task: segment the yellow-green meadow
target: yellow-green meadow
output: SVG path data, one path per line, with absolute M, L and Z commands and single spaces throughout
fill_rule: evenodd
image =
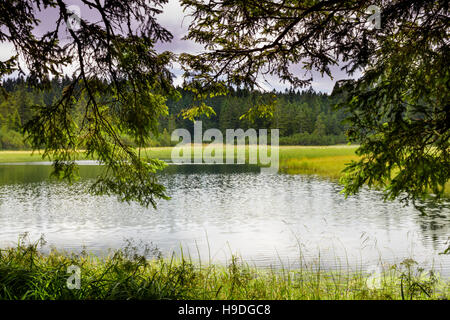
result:
M 315 174 L 335 178 L 339 177 L 346 163 L 359 158 L 355 154 L 356 146 L 351 146 L 341 145 L 337 146 L 314 146 L 310 147 L 298 146 L 279 146 L 279 164 L 280 172 L 292 174 Z M 13 163 L 43 161 L 49 161 L 49 159 L 42 159 L 42 152 L 36 151 L 33 153 L 30 151 L 0 151 L 0 163 Z M 158 147 L 145 149 L 141 152 L 150 158 L 158 158 L 163 160 L 167 160 L 171 159 L 173 147 Z M 245 146 L 245 152 L 246 162 L 249 158 L 249 146 Z M 85 160 L 83 152 L 78 153 L 78 160 Z M 192 146 L 192 156 L 196 151 L 201 146 Z M 226 147 L 224 146 L 223 156 L 226 157 Z M 236 158 L 238 151 L 235 151 Z M 204 144 L 203 148 L 207 147 Z

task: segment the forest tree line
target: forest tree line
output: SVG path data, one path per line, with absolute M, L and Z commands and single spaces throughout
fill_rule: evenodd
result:
M 300 91 L 287 90 L 283 92 L 271 92 L 272 97 L 275 97 L 276 102 L 272 117 L 256 119 L 252 122 L 245 118 L 241 119 L 242 115 L 259 102 L 264 94 L 260 92 L 241 89 L 229 89 L 229 93 L 225 96 L 220 96 L 207 100 L 206 104 L 216 112 L 209 117 L 203 116 L 198 120 L 203 120 L 203 130 L 214 128 L 220 129 L 225 135 L 225 129 L 272 128 L 280 129 L 280 145 L 325 145 L 342 144 L 347 142 L 345 134 L 346 127 L 343 121 L 346 116 L 343 111 L 334 109 L 335 99 L 324 93 L 318 93 L 312 90 Z M 26 79 L 19 77 L 4 80 L 2 84 L 4 91 L 0 95 L 0 150 L 17 150 L 30 148 L 21 132 L 22 125 L 33 117 L 33 105 L 52 105 L 60 99 L 63 89 L 73 80 L 69 78 L 53 79 L 49 90 L 41 91 L 33 90 Z M 177 143 L 171 141 L 171 132 L 177 128 L 184 128 L 193 132 L 193 122 L 181 116 L 183 110 L 190 108 L 195 103 L 194 96 L 191 92 L 178 88 L 180 100 L 167 100 L 168 114 L 160 118 L 160 135 L 150 137 L 148 146 L 169 146 Z M 81 121 L 83 106 L 86 102 L 81 97 L 75 104 L 72 117 Z M 127 142 L 132 143 L 125 133 L 121 135 Z

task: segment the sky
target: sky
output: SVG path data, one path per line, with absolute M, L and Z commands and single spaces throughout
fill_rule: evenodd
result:
M 169 2 L 164 9 L 164 13 L 160 15 L 159 20 L 174 36 L 173 42 L 159 46 L 160 49 L 167 50 L 177 53 L 187 52 L 190 53 L 199 53 L 203 51 L 203 47 L 200 45 L 192 41 L 181 40 L 187 33 L 188 27 L 191 20 L 183 11 L 183 9 L 180 5 L 178 0 L 169 0 Z M 319 73 L 313 71 L 313 77 L 312 88 L 316 91 L 320 92 L 331 93 L 332 90 L 336 81 L 350 78 L 345 72 L 341 70 L 341 66 L 336 66 L 331 68 L 333 79 L 331 79 L 327 76 L 322 77 Z M 274 77 L 266 77 L 265 81 L 261 81 L 262 87 L 269 91 L 273 90 L 282 91 L 289 87 L 280 82 L 278 78 Z M 293 69 L 295 75 L 302 75 L 305 71 L 298 67 Z M 175 67 L 173 72 L 178 76 L 182 73 L 180 69 Z M 179 76 L 177 82 L 181 84 L 182 80 Z M 356 73 L 354 77 L 356 77 L 360 74 Z
M 186 35 L 191 19 L 184 12 L 178 0 L 169 0 L 169 3 L 163 9 L 163 13 L 158 16 L 158 21 L 174 35 L 173 41 L 169 43 L 157 44 L 157 50 L 166 51 L 170 51 L 179 54 L 184 52 L 196 54 L 203 51 L 203 46 L 191 41 L 181 40 Z M 342 71 L 340 66 L 336 66 L 331 68 L 333 79 L 331 79 L 327 76 L 322 77 L 319 73 L 313 72 L 313 81 L 310 87 L 319 92 L 330 93 L 332 90 L 336 81 L 349 78 L 344 71 Z M 38 16 L 42 21 L 37 30 L 37 35 L 43 32 L 54 24 L 56 17 L 52 9 L 44 11 Z M 271 91 L 274 89 L 278 91 L 283 91 L 289 86 L 280 82 L 278 78 L 269 76 L 264 79 L 260 78 L 260 85 L 266 90 Z M 14 54 L 14 48 L 12 44 L 8 43 L 0 43 L 0 60 L 4 61 Z M 182 71 L 179 65 L 174 64 L 172 71 L 176 77 L 174 81 L 176 85 L 181 85 L 182 81 Z M 88 15 L 92 15 L 92 11 L 86 9 L 81 6 L 81 14 L 84 18 Z M 299 75 L 304 75 L 304 70 L 299 67 L 293 67 L 294 74 Z M 67 5 L 80 5 L 79 0 L 66 0 Z M 96 16 L 91 16 L 88 20 L 93 21 Z M 68 72 L 70 72 L 70 68 L 67 68 Z

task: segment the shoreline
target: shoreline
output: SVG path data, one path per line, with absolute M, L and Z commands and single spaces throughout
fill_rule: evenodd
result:
M 317 174 L 334 178 L 340 176 L 345 164 L 358 158 L 354 152 L 358 146 L 338 145 L 332 146 L 279 146 L 279 172 L 293 174 Z M 26 163 L 37 162 L 35 163 L 50 162 L 50 159 L 42 159 L 42 155 L 37 151 L 32 154 L 32 151 L 23 150 L 13 151 L 8 150 L 6 151 L 0 151 L 0 164 Z M 170 160 L 173 147 L 158 147 L 144 149 L 145 155 L 150 158 L 157 158 L 163 160 Z M 93 159 L 86 159 L 80 150 L 78 160 L 83 160 L 96 161 Z M 246 151 L 245 156 L 248 162 L 248 146 L 245 146 Z M 192 149 L 195 150 L 198 146 L 193 145 Z M 224 158 L 226 153 L 224 149 Z
M 174 255 L 164 258 L 158 255 L 156 250 L 154 259 L 149 259 L 139 253 L 135 247 L 129 246 L 115 251 L 103 258 L 84 252 L 77 254 L 54 250 L 46 255 L 38 250 L 39 241 L 33 244 L 19 243 L 16 248 L 0 249 L 0 268 L 5 273 L 1 279 L 0 298 L 8 300 L 21 299 L 46 300 L 70 299 L 75 300 L 106 300 L 141 299 L 158 300 L 162 299 L 185 300 L 306 300 L 314 299 L 339 300 L 450 300 L 450 281 L 430 271 L 426 273 L 411 259 L 406 259 L 399 264 L 369 271 L 323 270 L 306 265 L 298 269 L 268 269 L 251 266 L 234 255 L 227 264 L 196 263 L 182 255 L 181 258 Z M 79 273 L 79 290 L 68 287 L 68 268 L 77 269 Z

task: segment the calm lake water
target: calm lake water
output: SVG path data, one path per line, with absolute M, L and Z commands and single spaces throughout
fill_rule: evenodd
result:
M 304 262 L 320 264 L 326 268 L 371 267 L 384 263 L 398 263 L 407 258 L 412 258 L 424 266 L 432 266 L 446 277 L 450 276 L 450 256 L 438 255 L 446 246 L 450 233 L 450 203 L 443 208 L 430 208 L 428 216 L 422 216 L 413 207 L 405 207 L 398 202 L 383 202 L 379 192 L 364 189 L 359 195 L 346 199 L 340 194 L 341 186 L 334 182 L 309 176 L 261 174 L 258 168 L 249 166 L 200 165 L 169 166 L 159 179 L 167 188 L 172 200 L 159 202 L 157 210 L 118 202 L 115 197 L 93 196 L 85 192 L 91 179 L 100 170 L 99 166 L 86 165 L 81 167 L 83 179 L 72 185 L 48 180 L 50 167 L 46 165 L 17 165 L 0 165 L 0 247 L 15 246 L 21 233 L 28 232 L 30 240 L 37 240 L 43 233 L 49 246 L 77 252 L 85 246 L 88 251 L 98 254 L 106 253 L 109 248 L 122 248 L 128 240 L 156 245 L 166 257 L 181 247 L 195 259 L 227 263 L 233 254 L 239 254 L 246 262 L 259 266 L 298 267 L 301 256 Z

